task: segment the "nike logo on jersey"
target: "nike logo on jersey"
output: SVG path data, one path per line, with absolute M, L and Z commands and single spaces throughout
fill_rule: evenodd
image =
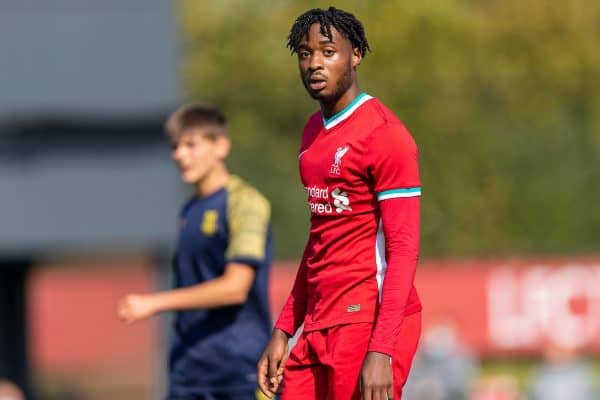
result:
M 361 307 L 361 305 L 359 304 L 355 304 L 347 306 L 346 311 L 349 313 L 357 312 L 360 311 Z

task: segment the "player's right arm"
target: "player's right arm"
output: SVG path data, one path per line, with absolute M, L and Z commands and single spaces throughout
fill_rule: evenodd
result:
M 288 353 L 288 339 L 293 336 L 303 322 L 306 313 L 307 295 L 307 269 L 306 262 L 310 245 L 310 238 L 305 247 L 293 287 L 274 327 L 271 338 L 257 366 L 257 374 L 259 387 L 264 394 L 270 398 L 276 393 L 283 378 L 283 372 Z M 299 151 L 299 158 L 305 150 L 309 147 L 319 131 L 320 114 L 317 110 L 309 119 L 303 130 L 302 140 Z
M 307 244 L 303 258 L 300 264 L 292 290 L 282 310 L 273 330 L 271 338 L 257 366 L 258 385 L 261 390 L 267 397 L 272 398 L 277 391 L 283 378 L 283 372 L 288 353 L 288 344 L 289 338 L 293 336 L 303 322 L 306 311 L 307 294 L 306 289 L 307 280 L 306 273 L 307 269 L 306 264 L 307 251 L 309 244 Z
M 275 325 L 275 329 L 278 329 L 284 332 L 291 338 L 303 322 L 306 313 L 307 295 L 307 260 L 309 255 L 311 244 L 310 236 L 304 248 L 303 256 L 297 272 L 295 281 L 290 294 L 283 308 Z M 309 148 L 319 131 L 320 117 L 320 112 L 315 112 L 309 119 L 304 128 L 298 157 L 300 158 L 305 151 Z
M 282 330 L 275 328 L 262 356 L 257 365 L 257 375 L 259 388 L 268 398 L 272 398 L 278 390 L 283 378 L 283 373 L 288 354 L 288 348 L 289 336 Z
M 309 244 L 307 244 L 303 257 L 296 275 L 295 281 L 289 296 L 275 324 L 275 328 L 284 332 L 291 338 L 303 323 L 306 312 L 307 300 L 307 276 L 306 255 Z

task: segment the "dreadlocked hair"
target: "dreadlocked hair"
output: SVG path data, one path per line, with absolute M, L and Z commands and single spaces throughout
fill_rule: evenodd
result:
M 288 36 L 287 46 L 291 51 L 292 54 L 298 52 L 299 44 L 303 37 L 307 35 L 312 25 L 316 23 L 320 23 L 320 33 L 332 40 L 331 26 L 350 41 L 353 48 L 358 48 L 362 57 L 365 57 L 370 48 L 365 35 L 362 23 L 352 14 L 331 6 L 326 10 L 318 8 L 312 9 L 299 16 L 295 21 Z

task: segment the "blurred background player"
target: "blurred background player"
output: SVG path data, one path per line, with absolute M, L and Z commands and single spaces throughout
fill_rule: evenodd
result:
M 124 322 L 131 323 L 165 311 L 175 311 L 169 363 L 169 379 L 168 400 L 198 399 L 205 400 L 228 399 L 255 399 L 257 395 L 255 366 L 270 334 L 271 323 L 267 290 L 271 255 L 270 218 L 270 203 L 257 190 L 235 175 L 230 175 L 224 162 L 231 148 L 226 119 L 218 108 L 193 104 L 183 107 L 170 116 L 166 124 L 166 132 L 172 144 L 172 156 L 180 170 L 182 181 L 195 187 L 195 194 L 184 206 L 180 215 L 179 238 L 174 259 L 175 289 L 151 294 L 129 294 L 119 302 L 117 313 Z
M 15 384 L 11 381 L 4 379 L 0 378 L 0 400 L 25 400 L 25 397 L 21 389 Z
M 575 347 L 557 342 L 548 338 L 544 340 L 543 357 L 543 362 L 535 368 L 529 395 L 530 400 L 566 400 L 570 399 L 585 400 L 600 399 L 600 394 L 594 384 L 593 370 L 591 366 L 579 353 Z
M 413 283 L 419 250 L 420 200 L 421 193 L 416 144 L 400 120 L 379 100 L 359 90 L 356 70 L 369 48 L 362 24 L 350 13 L 331 7 L 327 10 L 313 9 L 296 18 L 288 38 L 288 47 L 297 55 L 302 82 L 311 97 L 319 102 L 321 110 L 312 115 L 304 128 L 299 155 L 300 173 L 311 211 L 310 235 L 292 291 L 279 317 L 269 343 L 258 366 L 259 386 L 270 397 L 278 388 L 284 367 L 282 400 L 337 399 L 399 399 L 416 350 L 421 327 L 421 305 Z M 286 361 L 288 341 L 303 322 L 304 330 Z
M 463 342 L 455 323 L 450 317 L 432 317 L 433 322 L 424 330 L 417 354 L 405 387 L 406 398 L 413 400 L 461 400 L 469 398 L 470 391 L 478 372 L 478 362 Z

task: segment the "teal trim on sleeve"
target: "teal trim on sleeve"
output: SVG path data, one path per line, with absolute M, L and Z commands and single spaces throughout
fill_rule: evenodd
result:
M 415 187 L 411 188 L 393 189 L 381 192 L 376 195 L 379 201 L 392 198 L 411 197 L 416 197 L 421 195 L 421 187 Z

